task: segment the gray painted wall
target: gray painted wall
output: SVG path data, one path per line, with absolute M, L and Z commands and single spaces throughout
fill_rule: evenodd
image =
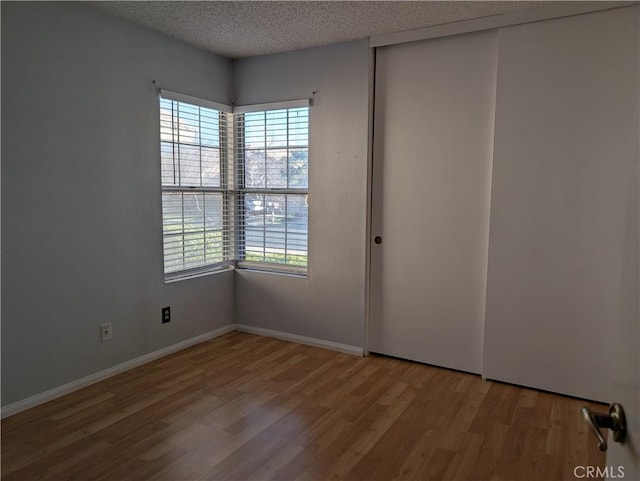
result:
M 91 7 L 72 3 L 2 3 L 2 406 L 233 322 L 233 272 L 164 285 L 162 276 L 161 213 L 159 154 L 158 100 L 151 78 L 166 88 L 222 102 L 230 102 L 232 75 L 231 62 L 120 20 Z M 100 344 L 99 323 L 112 322 L 113 341 Z M 161 326 L 159 309 L 171 304 L 173 322 Z
M 364 40 L 267 56 L 239 60 L 234 63 L 234 86 L 237 105 L 307 98 L 317 90 L 310 112 L 309 224 L 309 265 L 307 278 L 243 271 L 236 271 L 236 322 L 355 346 L 363 345 L 367 168 L 368 56 L 368 43 Z

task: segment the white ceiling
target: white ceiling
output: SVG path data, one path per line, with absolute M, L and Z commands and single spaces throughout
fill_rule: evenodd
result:
M 231 58 L 238 58 L 279 52 L 363 38 L 371 36 L 510 12 L 541 7 L 550 2 L 532 1 L 169 1 L 143 1 L 139 2 L 119 1 L 97 1 L 92 4 L 135 23 L 143 25 L 205 50 Z

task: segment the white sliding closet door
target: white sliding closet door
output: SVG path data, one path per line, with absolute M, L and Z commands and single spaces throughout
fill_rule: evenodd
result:
M 480 372 L 485 304 L 496 64 L 497 31 L 475 33 L 378 48 L 376 67 L 373 191 L 370 351 L 472 372 Z M 380 245 L 373 240 L 381 236 Z
M 638 138 L 638 8 L 626 8 L 505 28 L 500 31 L 490 233 L 484 365 L 486 377 L 596 400 L 610 401 L 610 385 L 616 328 L 622 314 L 625 240 L 628 232 L 637 232 L 638 212 L 637 198 Z

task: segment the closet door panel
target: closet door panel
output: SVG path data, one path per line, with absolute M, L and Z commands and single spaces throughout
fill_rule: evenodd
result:
M 623 252 L 626 232 L 638 223 L 638 205 L 631 200 L 637 187 L 638 147 L 638 33 L 637 10 L 626 8 L 500 29 L 490 231 L 484 359 L 484 374 L 490 378 L 596 400 L 609 401 L 607 392 L 611 371 L 613 328 L 620 313 Z
M 485 306 L 491 170 L 497 43 L 497 31 L 486 31 L 381 48 L 377 49 L 373 189 L 370 351 L 472 372 L 481 372 L 482 338 Z M 373 240 L 380 235 L 380 245 Z

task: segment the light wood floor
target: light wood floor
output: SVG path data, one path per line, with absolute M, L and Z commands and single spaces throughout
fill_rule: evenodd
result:
M 415 479 L 420 480 L 574 480 L 573 470 L 576 465 L 604 465 L 604 457 L 579 416 L 582 401 L 493 382 L 482 382 L 480 377 L 379 356 L 361 357 L 235 332 L 140 367 L 2 421 L 2 480 L 174 480 L 367 480 Z

